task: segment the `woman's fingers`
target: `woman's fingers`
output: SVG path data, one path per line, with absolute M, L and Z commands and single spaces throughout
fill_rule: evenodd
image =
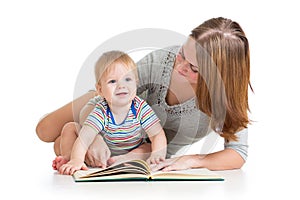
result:
M 151 164 L 150 166 L 152 171 L 157 171 L 165 168 L 169 166 L 176 161 L 175 160 L 174 158 L 170 158 L 172 159 L 167 159 L 163 161 L 158 163 L 159 164 Z

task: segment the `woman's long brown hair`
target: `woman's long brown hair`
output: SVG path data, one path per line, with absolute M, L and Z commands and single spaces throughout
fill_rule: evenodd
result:
M 247 127 L 249 123 L 248 112 L 249 108 L 248 101 L 248 86 L 252 89 L 250 82 L 250 59 L 249 44 L 244 32 L 238 23 L 228 19 L 222 18 L 214 18 L 205 22 L 193 30 L 190 36 L 196 41 L 197 60 L 200 74 L 199 79 L 199 84 L 197 90 L 197 96 L 199 109 L 211 117 L 211 128 L 222 136 L 228 140 L 237 140 L 235 133 Z

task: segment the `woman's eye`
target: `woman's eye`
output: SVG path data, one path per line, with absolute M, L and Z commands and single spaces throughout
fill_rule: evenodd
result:
M 195 73 L 198 73 L 199 71 L 198 67 L 190 64 L 191 71 Z

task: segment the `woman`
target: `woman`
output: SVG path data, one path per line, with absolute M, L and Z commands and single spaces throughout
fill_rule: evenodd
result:
M 143 94 L 147 102 L 153 108 L 160 119 L 168 140 L 168 156 L 177 156 L 167 160 L 152 168 L 156 170 L 162 168 L 166 170 L 174 170 L 204 167 L 213 170 L 235 169 L 242 167 L 247 157 L 247 126 L 249 122 L 248 115 L 248 86 L 250 86 L 250 58 L 248 40 L 239 24 L 228 19 L 222 18 L 213 18 L 205 22 L 193 30 L 184 46 L 154 51 L 138 62 L 139 83 L 138 95 Z M 55 142 L 55 146 L 59 145 L 61 129 L 65 123 L 73 120 L 78 121 L 79 112 L 89 99 L 93 97 L 93 91 L 75 100 L 73 109 L 71 102 L 50 114 L 40 121 L 36 130 L 41 140 L 48 142 Z M 177 155 L 180 149 L 202 139 L 212 130 L 219 134 L 225 139 L 225 148 L 221 151 L 204 155 Z M 89 152 L 87 160 L 92 165 L 101 165 L 100 155 L 92 154 L 95 152 Z M 136 149 L 135 153 L 149 152 L 149 145 L 144 145 L 143 147 Z M 90 151 L 96 151 L 97 148 L 91 148 Z

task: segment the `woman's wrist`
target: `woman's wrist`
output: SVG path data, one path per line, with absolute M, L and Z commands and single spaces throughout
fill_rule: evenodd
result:
M 189 155 L 190 157 L 189 161 L 190 163 L 191 168 L 201 168 L 205 167 L 205 155 L 195 154 L 193 155 Z

